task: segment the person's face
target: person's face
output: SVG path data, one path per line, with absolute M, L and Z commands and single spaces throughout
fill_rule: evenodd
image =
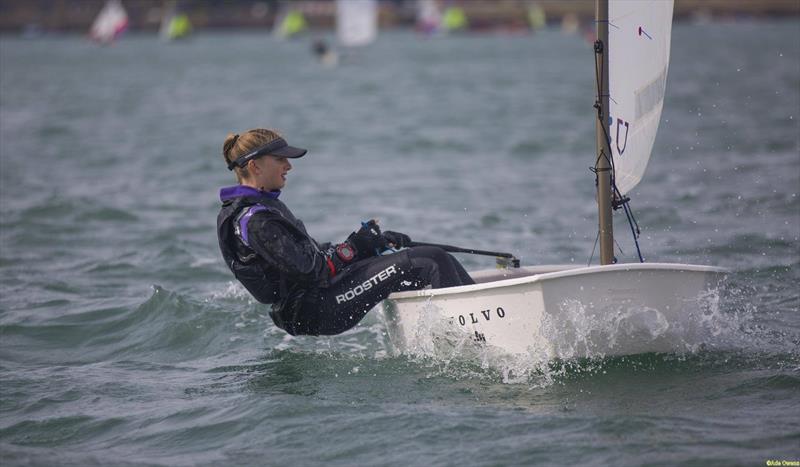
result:
M 254 160 L 250 161 L 251 167 L 250 169 L 256 178 L 259 188 L 265 191 L 269 191 L 282 189 L 286 182 L 287 173 L 291 170 L 292 166 L 287 158 L 267 155 Z

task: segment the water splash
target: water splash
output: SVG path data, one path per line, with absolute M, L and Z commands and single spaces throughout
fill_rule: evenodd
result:
M 409 341 L 409 347 L 402 350 L 388 339 L 388 332 L 385 342 L 390 353 L 396 355 L 402 354 L 418 365 L 429 370 L 432 376 L 441 376 L 457 379 L 477 379 L 489 381 L 500 381 L 508 384 L 531 383 L 532 375 L 540 375 L 548 360 L 541 349 L 531 348 L 527 355 L 511 355 L 495 347 L 475 339 L 475 335 L 453 324 L 450 319 L 444 316 L 440 308 L 429 299 L 423 306 L 418 320 L 412 331 L 413 336 Z M 380 309 L 386 323 L 386 309 Z
M 767 328 L 758 320 L 764 316 L 752 302 L 747 291 L 726 283 L 720 288 L 706 290 L 695 298 L 684 300 L 679 310 L 662 310 L 640 306 L 622 306 L 615 310 L 604 309 L 601 314 L 577 300 L 563 300 L 556 313 L 544 313 L 537 339 L 533 339 L 526 353 L 513 355 L 477 339 L 469 332 L 451 322 L 432 301 L 426 302 L 415 326 L 407 348 L 400 348 L 386 340 L 391 353 L 408 355 L 415 363 L 434 369 L 437 374 L 454 378 L 478 378 L 539 387 L 544 387 L 575 375 L 605 373 L 607 366 L 638 364 L 640 357 L 647 361 L 652 358 L 670 365 L 700 355 L 720 356 L 727 363 L 733 355 L 750 355 L 749 364 L 771 361 L 775 355 L 797 367 L 798 355 L 792 334 Z
M 600 313 L 578 300 L 565 300 L 559 304 L 558 313 L 544 313 L 539 335 L 551 345 L 553 358 L 565 359 L 582 358 L 602 358 L 610 355 L 652 352 L 694 352 L 712 336 L 717 335 L 728 328 L 726 319 L 719 311 L 719 291 L 707 291 L 694 299 L 685 301 L 680 310 L 661 310 L 650 307 L 636 305 L 628 306 L 622 305 L 614 309 L 605 309 Z
M 246 301 L 251 304 L 255 304 L 256 302 L 254 298 L 249 293 L 239 282 L 229 281 L 225 286 L 225 287 L 219 290 L 212 291 L 210 295 L 210 300 L 213 301 L 227 299 L 241 300 Z

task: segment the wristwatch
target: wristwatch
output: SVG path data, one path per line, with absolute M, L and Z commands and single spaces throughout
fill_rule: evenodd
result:
M 344 262 L 348 262 L 352 261 L 355 255 L 355 252 L 351 246 L 347 243 L 341 243 L 336 246 L 336 252 L 338 257 Z

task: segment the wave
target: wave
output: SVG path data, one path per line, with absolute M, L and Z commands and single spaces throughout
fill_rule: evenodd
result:
M 425 323 L 436 338 L 432 347 L 418 356 L 397 355 L 387 335 L 380 310 L 373 310 L 359 326 L 338 336 L 289 336 L 272 324 L 267 312 L 269 308 L 254 301 L 239 284 L 229 281 L 224 287 L 213 290 L 205 297 L 195 297 L 153 286 L 151 295 L 143 302 L 101 307 L 48 319 L 8 322 L 0 326 L 4 343 L 3 356 L 11 362 L 68 365 L 107 362 L 149 362 L 153 364 L 189 363 L 220 377 L 213 387 L 192 389 L 200 392 L 239 386 L 259 374 L 288 374 L 300 367 L 303 374 L 333 377 L 361 374 L 418 373 L 453 381 L 478 380 L 485 382 L 543 387 L 584 375 L 598 375 L 613 369 L 660 371 L 683 366 L 709 367 L 717 363 L 755 367 L 774 366 L 776 361 L 798 366 L 800 336 L 796 329 L 770 322 L 772 315 L 752 305 L 752 290 L 736 285 L 723 293 L 723 306 L 711 307 L 703 317 L 708 339 L 698 344 L 688 342 L 683 352 L 613 357 L 600 354 L 581 359 L 572 350 L 590 335 L 556 335 L 558 346 L 554 355 L 504 355 L 476 343 L 468 336 L 451 332 L 439 322 Z M 254 386 L 281 383 L 270 376 Z M 255 353 L 259 356 L 244 363 L 236 363 Z M 581 320 L 580 310 L 575 309 L 575 319 Z M 592 325 L 580 328 L 590 333 Z
M 13 358 L 19 351 L 19 359 L 26 358 L 29 362 L 34 354 L 44 362 L 68 364 L 100 362 L 112 360 L 141 359 L 163 363 L 193 360 L 223 355 L 237 348 L 240 340 L 257 339 L 268 317 L 264 308 L 247 302 L 219 303 L 213 300 L 199 300 L 153 285 L 152 295 L 139 305 L 103 307 L 28 323 L 18 321 L 0 326 L 0 332 L 4 341 L 3 353 Z
M 189 389 L 186 393 L 207 395 L 233 393 L 241 391 L 267 394 L 300 396 L 347 401 L 354 396 L 350 389 L 331 392 L 333 388 L 350 388 L 367 384 L 371 391 L 391 391 L 393 401 L 416 400 L 421 392 L 432 391 L 445 393 L 481 390 L 497 391 L 500 399 L 522 397 L 517 391 L 558 387 L 580 387 L 586 383 L 601 386 L 648 378 L 666 379 L 692 375 L 737 373 L 758 375 L 744 381 L 739 378 L 732 384 L 722 386 L 720 397 L 728 397 L 739 391 L 757 394 L 769 390 L 793 392 L 800 384 L 800 356 L 796 353 L 778 353 L 735 351 L 702 350 L 686 354 L 652 353 L 627 356 L 552 360 L 545 362 L 532 362 L 525 359 L 484 355 L 482 360 L 463 347 L 461 352 L 446 357 L 401 355 L 377 357 L 336 348 L 327 351 L 303 349 L 266 350 L 249 361 L 239 364 L 217 366 L 206 371 L 215 378 L 201 386 Z M 401 385 L 413 385 L 408 391 L 398 390 Z
M 37 202 L 33 205 L 15 212 L 7 226 L 17 226 L 23 229 L 44 227 L 57 225 L 63 227 L 71 224 L 76 225 L 94 222 L 135 223 L 140 220 L 138 216 L 130 211 L 118 208 L 102 203 L 95 198 L 79 197 L 71 199 L 58 196 L 51 196 Z

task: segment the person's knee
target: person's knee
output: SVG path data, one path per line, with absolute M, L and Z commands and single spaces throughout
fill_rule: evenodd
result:
M 420 246 L 418 247 L 414 247 L 409 250 L 409 256 L 413 258 L 427 258 L 432 260 L 439 264 L 445 264 L 449 261 L 448 257 L 449 255 L 446 251 L 439 247 L 429 246 Z

